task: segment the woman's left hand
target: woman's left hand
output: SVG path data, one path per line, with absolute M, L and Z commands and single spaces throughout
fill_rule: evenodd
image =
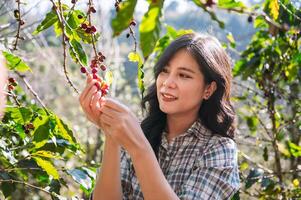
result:
M 131 112 L 129 108 L 117 101 L 111 98 L 107 98 L 105 99 L 101 99 L 100 118 L 101 123 L 105 126 L 107 132 L 112 138 L 129 152 L 129 154 L 134 154 L 144 149 L 149 145 L 146 144 L 149 144 L 141 128 L 138 120 L 136 116 Z

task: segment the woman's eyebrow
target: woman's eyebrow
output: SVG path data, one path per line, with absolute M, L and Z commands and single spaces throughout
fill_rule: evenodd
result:
M 197 73 L 195 71 L 186 67 L 180 67 L 177 69 L 181 70 L 193 73 Z

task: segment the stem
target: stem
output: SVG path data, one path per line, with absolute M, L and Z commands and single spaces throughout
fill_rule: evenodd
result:
M 79 93 L 79 92 L 72 82 L 68 75 L 68 73 L 66 65 L 66 57 L 67 59 L 66 50 L 66 39 L 67 37 L 65 31 L 65 23 L 63 13 L 62 5 L 60 0 L 58 0 L 59 8 L 59 10 L 58 10 L 56 5 L 54 1 L 55 0 L 49 0 L 52 2 L 53 6 L 54 9 L 57 15 L 60 22 L 61 27 L 62 31 L 62 36 L 63 54 L 63 68 L 66 79 L 69 84 L 74 90 L 78 95 Z
M 93 3 L 92 4 L 92 0 L 89 0 L 88 5 L 88 14 L 87 12 L 89 24 L 89 25 L 93 24 L 91 22 L 91 13 L 90 9 Z M 96 48 L 94 38 L 95 40 L 93 33 L 91 35 L 92 45 L 95 55 L 96 58 L 97 56 L 97 50 Z
M 32 93 L 35 98 L 41 105 L 47 114 L 49 114 L 45 105 L 40 98 L 37 93 L 33 90 L 31 86 L 25 78 L 25 75 L 21 75 L 20 73 L 16 71 L 15 73 L 22 79 L 26 86 L 28 90 Z
M 20 1 L 21 0 L 16 0 L 18 8 L 17 9 L 19 13 L 18 20 L 17 18 L 18 24 L 17 33 L 15 37 L 16 37 L 16 39 L 13 45 L 13 50 L 17 50 L 18 40 L 20 37 L 21 21 L 22 21 L 21 18 L 20 2 Z
M 52 196 L 53 196 L 52 192 L 47 191 L 47 190 L 42 188 L 28 183 L 23 181 L 20 181 L 12 179 L 8 179 L 6 180 L 0 179 L 0 183 L 7 182 L 12 184 L 15 183 L 22 184 L 28 187 L 36 189 L 44 192 Z

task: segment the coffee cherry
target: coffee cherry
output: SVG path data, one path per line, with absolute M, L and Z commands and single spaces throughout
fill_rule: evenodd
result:
M 99 71 L 98 70 L 95 66 L 93 69 L 92 67 L 92 73 L 95 74 Z
M 90 34 L 91 32 L 91 28 L 89 27 L 87 27 L 85 31 L 86 33 Z
M 205 7 L 210 7 L 216 3 L 212 0 L 207 0 L 206 4 L 205 2 Z
M 105 71 L 106 70 L 106 66 L 105 65 L 101 65 L 100 67 L 102 71 Z
M 81 28 L 83 29 L 87 29 L 88 28 L 87 24 L 83 23 L 82 25 L 81 23 Z
M 30 124 L 27 124 L 26 128 L 28 129 L 32 129 L 33 130 L 35 128 L 33 124 L 32 123 L 28 123 Z
M 119 5 L 115 6 L 116 13 L 117 12 L 119 12 L 120 8 L 120 6 Z
M 86 73 L 87 72 L 86 68 L 82 66 L 80 69 L 81 73 Z
M 90 8 L 90 12 L 95 13 L 96 13 L 96 9 L 92 6 Z
M 130 37 L 130 33 L 127 33 L 126 36 L 126 38 L 129 38 Z
M 98 52 L 98 56 L 102 56 L 102 53 L 100 52 Z
M 24 19 L 23 21 L 22 19 L 20 22 L 20 25 L 24 25 L 25 23 Z
M 15 83 L 17 81 L 13 78 L 11 77 L 8 79 L 9 83 Z
M 97 74 L 93 74 L 93 79 L 98 79 L 98 78 Z
M 82 19 L 84 17 L 81 15 L 76 16 L 79 18 L 77 19 Z
M 96 32 L 96 27 L 95 26 L 91 26 L 91 32 L 94 33 Z
M 130 23 L 130 25 L 135 26 L 136 26 L 136 23 L 133 19 Z
M 26 128 L 24 132 L 27 134 L 29 134 L 31 132 L 27 129 Z
M 74 4 L 76 3 L 76 0 L 71 0 L 71 3 Z
M 101 59 L 105 60 L 107 58 L 103 55 L 102 54 Z
M 14 90 L 14 86 L 12 85 L 8 85 L 8 90 L 10 91 Z

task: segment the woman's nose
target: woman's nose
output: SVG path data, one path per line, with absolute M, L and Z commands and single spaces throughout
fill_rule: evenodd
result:
M 164 80 L 163 85 L 163 86 L 173 88 L 177 87 L 176 86 L 176 82 L 174 77 L 170 76 L 169 76 Z

